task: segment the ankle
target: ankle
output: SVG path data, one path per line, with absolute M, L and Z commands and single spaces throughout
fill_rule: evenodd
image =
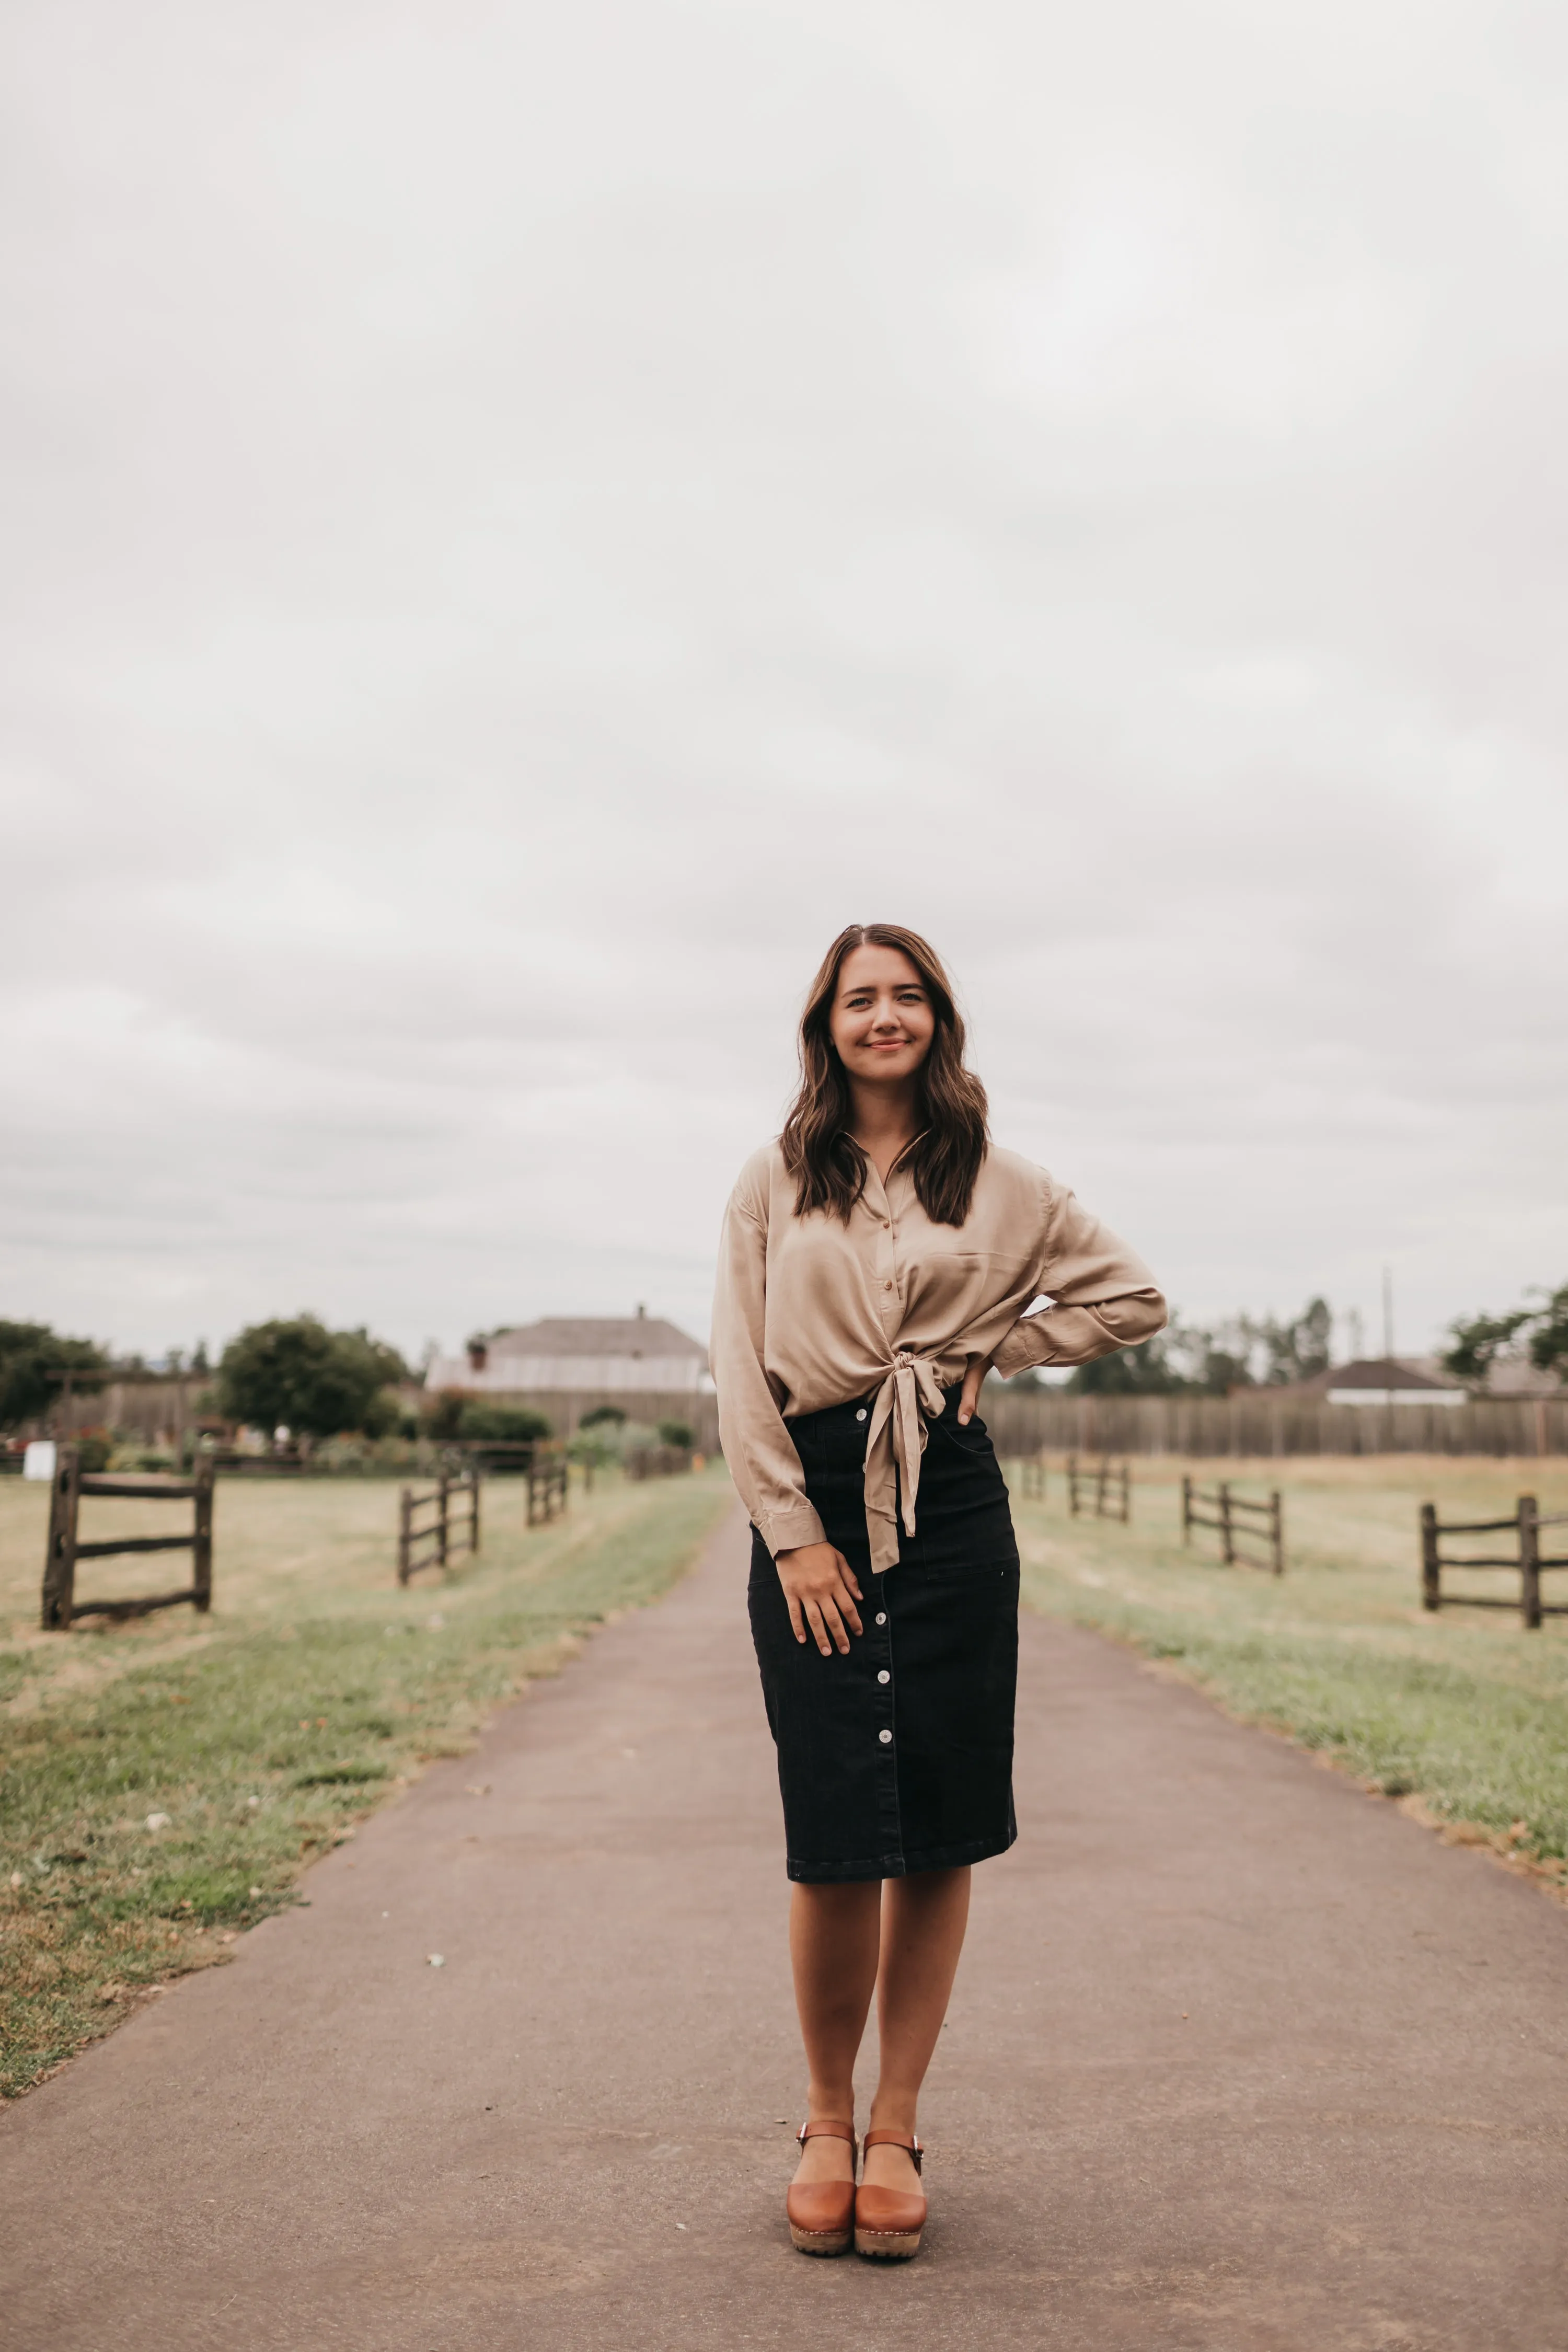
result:
M 855 2118 L 855 2095 L 853 2085 L 835 2086 L 813 2083 L 808 2085 L 805 2112 L 809 2121 L 840 2121 L 853 2126 Z
M 912 2101 L 891 2101 L 879 2097 L 872 2102 L 868 2124 L 869 2129 L 895 2131 L 906 2138 L 915 2137 L 917 2132 L 915 2105 Z

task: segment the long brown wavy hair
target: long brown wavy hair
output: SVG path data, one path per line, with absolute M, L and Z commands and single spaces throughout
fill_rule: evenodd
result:
M 812 983 L 802 1016 L 799 1038 L 800 1083 L 780 1138 L 787 1170 L 796 1182 L 796 1214 L 822 1208 L 847 1220 L 865 1186 L 868 1171 L 867 1156 L 847 1129 L 853 1106 L 848 1079 L 831 1036 L 830 1016 L 845 957 L 866 944 L 894 950 L 905 956 L 921 979 L 936 1019 L 931 1044 L 920 1072 L 924 1130 L 910 1156 L 918 1198 L 933 1222 L 957 1226 L 964 1223 L 988 1144 L 986 1092 L 978 1077 L 963 1065 L 965 1029 L 941 960 L 925 939 L 900 925 L 871 924 L 847 926 L 831 945 Z

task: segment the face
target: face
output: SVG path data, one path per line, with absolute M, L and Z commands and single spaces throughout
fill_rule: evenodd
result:
M 935 1014 L 927 990 L 909 959 L 896 950 L 865 944 L 848 953 L 841 966 L 829 1023 L 831 1037 L 847 1071 L 857 1080 L 884 1083 L 906 1081 L 919 1070 L 930 1049 L 935 1028 Z

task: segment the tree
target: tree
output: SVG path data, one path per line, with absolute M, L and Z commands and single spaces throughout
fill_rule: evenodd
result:
M 47 1324 L 0 1321 L 0 1427 L 11 1427 L 48 1415 L 59 1398 L 63 1383 L 56 1375 L 68 1370 L 76 1374 L 72 1384 L 76 1393 L 92 1393 L 101 1389 L 109 1370 L 108 1353 L 92 1341 L 58 1336 Z
M 662 1419 L 657 1425 L 657 1432 L 660 1444 L 674 1450 L 689 1451 L 695 1443 L 694 1433 L 690 1425 L 678 1419 Z
M 1329 1369 L 1331 1358 L 1331 1311 L 1323 1297 L 1314 1297 L 1294 1321 L 1282 1324 L 1268 1317 L 1252 1328 L 1255 1338 L 1262 1343 L 1268 1354 L 1267 1382 L 1283 1384 L 1311 1379 Z
M 582 1415 L 578 1426 L 584 1430 L 604 1425 L 620 1426 L 626 1422 L 627 1416 L 624 1410 L 612 1403 L 602 1403 Z
M 1521 1334 L 1529 1332 L 1528 1355 L 1535 1368 L 1568 1381 L 1568 1286 L 1567 1282 L 1546 1295 L 1541 1307 L 1522 1307 L 1500 1315 L 1483 1314 L 1456 1319 L 1448 1328 L 1452 1344 L 1442 1359 L 1445 1368 L 1474 1388 L 1483 1390 L 1497 1361 L 1521 1353 Z
M 408 1374 L 400 1354 L 386 1344 L 371 1339 L 365 1328 L 333 1334 L 315 1317 L 308 1314 L 247 1328 L 225 1349 L 219 1364 L 218 1387 L 222 1409 L 232 1418 L 268 1429 L 283 1424 L 295 1433 L 323 1437 L 349 1431 L 380 1433 L 395 1420 L 395 1410 L 381 1392 Z

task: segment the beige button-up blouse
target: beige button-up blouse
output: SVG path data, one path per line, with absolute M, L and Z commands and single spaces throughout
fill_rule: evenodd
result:
M 1033 1365 L 1076 1365 L 1147 1339 L 1165 1325 L 1165 1304 L 1142 1261 L 1042 1169 L 1007 1150 L 989 1150 L 963 1228 L 933 1223 L 920 1203 L 905 1156 L 883 1183 L 873 1168 L 847 1224 L 832 1212 L 795 1215 L 795 1187 L 776 1141 L 748 1160 L 731 1195 L 722 1234 L 710 1354 L 724 1453 L 737 1489 L 773 1554 L 824 1538 L 822 1524 L 808 1498 L 788 1418 L 860 1398 L 871 1398 L 864 1482 L 872 1566 L 879 1572 L 898 1561 L 900 1486 L 905 1530 L 912 1535 L 927 1418 L 942 1411 L 942 1390 L 962 1379 L 970 1356 L 992 1356 L 1004 1377 Z M 1023 1311 L 1044 1294 L 1053 1304 L 1031 1317 Z

